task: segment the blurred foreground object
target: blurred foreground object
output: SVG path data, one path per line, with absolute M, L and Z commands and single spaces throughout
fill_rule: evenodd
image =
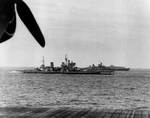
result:
M 26 26 L 30 32 L 34 37 L 39 44 L 43 47 L 45 46 L 45 40 L 43 35 L 33 15 L 31 11 L 27 5 L 21 0 L 0 0 L 0 43 L 1 43 L 9 39 L 14 35 L 16 27 L 16 19 L 15 6 L 16 4 L 16 9 L 20 18 Z

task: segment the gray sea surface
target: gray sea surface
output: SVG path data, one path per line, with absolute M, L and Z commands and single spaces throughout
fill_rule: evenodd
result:
M 117 108 L 126 109 L 150 109 L 150 70 L 131 69 L 130 71 L 126 72 L 118 72 L 113 75 L 106 76 L 102 75 L 79 75 L 45 74 L 24 74 L 17 71 L 12 71 L 16 69 L 0 68 L 0 107 L 12 107 L 17 106 L 26 107 L 48 107 L 69 106 L 73 107 L 104 108 L 108 108 L 119 109 Z

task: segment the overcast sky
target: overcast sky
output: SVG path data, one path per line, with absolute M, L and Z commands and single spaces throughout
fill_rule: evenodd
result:
M 42 56 L 45 56 L 46 65 L 51 61 L 54 61 L 58 66 L 63 60 L 66 53 L 72 60 L 77 62 L 79 66 L 86 66 L 93 63 L 97 64 L 101 61 L 106 65 L 115 65 L 126 66 L 134 68 L 150 68 L 150 4 L 150 0 L 24 0 L 28 5 L 32 11 L 44 35 L 46 40 L 46 44 L 45 48 L 41 48 L 29 32 L 21 21 L 17 15 L 17 27 L 16 32 L 14 37 L 8 41 L 0 44 L 0 66 L 38 66 L 41 62 Z

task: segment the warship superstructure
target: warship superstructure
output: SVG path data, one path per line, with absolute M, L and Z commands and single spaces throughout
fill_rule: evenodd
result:
M 54 66 L 54 62 L 50 62 L 50 66 L 45 66 L 44 56 L 42 62 L 43 62 L 41 66 L 36 68 L 32 70 L 23 70 L 23 73 L 32 73 L 49 74 L 92 74 L 109 75 L 113 75 L 115 71 L 119 71 L 119 68 L 122 72 L 123 70 L 128 72 L 129 68 L 120 67 L 110 66 L 104 66 L 102 63 L 102 62 L 96 66 L 94 64 L 87 67 L 77 67 L 75 62 L 74 62 L 70 60 L 69 60 L 67 56 L 65 56 L 65 61 L 61 63 L 61 65 L 57 67 Z

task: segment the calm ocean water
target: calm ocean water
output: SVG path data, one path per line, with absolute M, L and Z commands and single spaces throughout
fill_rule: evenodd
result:
M 43 107 L 61 106 L 84 107 L 108 108 L 139 109 L 150 109 L 150 70 L 133 70 L 126 72 L 117 73 L 111 76 L 93 75 L 64 75 L 34 74 L 24 74 L 15 72 L 10 69 L 0 69 L 0 106 L 20 106 Z

